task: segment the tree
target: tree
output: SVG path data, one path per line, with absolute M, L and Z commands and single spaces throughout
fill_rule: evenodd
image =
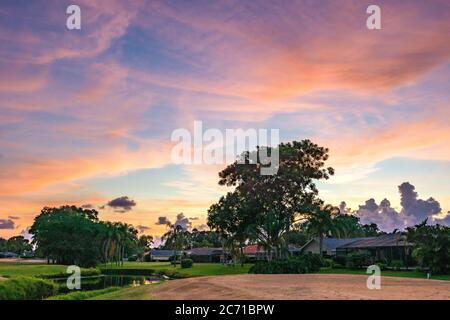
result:
M 79 208 L 75 206 L 64 206 L 57 208 L 52 208 L 46 207 L 42 209 L 41 214 L 36 217 L 30 231 L 33 236 L 33 242 L 37 247 L 38 251 L 49 260 L 61 264 L 73 264 L 85 267 L 95 266 L 100 262 L 109 263 L 107 262 L 123 263 L 124 257 L 135 252 L 137 245 L 137 233 L 139 232 L 130 225 L 123 223 L 118 223 L 102 222 L 98 220 L 98 213 L 94 210 Z
M 169 230 L 163 235 L 161 239 L 165 242 L 164 246 L 171 249 L 175 251 L 175 255 L 179 257 L 180 262 L 185 249 L 190 246 L 190 235 L 189 231 L 183 229 L 182 225 L 168 223 Z
M 326 205 L 324 206 L 319 206 L 314 210 L 307 214 L 309 218 L 307 225 L 307 231 L 312 235 L 316 235 L 319 239 L 319 245 L 320 255 L 323 256 L 323 240 L 324 236 L 337 232 L 335 223 L 333 218 L 339 213 L 339 209 L 330 205 Z
M 27 251 L 31 251 L 32 247 L 28 240 L 26 239 L 22 236 L 15 236 L 10 238 L 6 241 L 6 245 L 7 251 L 13 252 L 17 254 L 21 254 Z
M 151 249 L 151 245 L 153 244 L 153 237 L 150 235 L 141 235 L 138 240 L 138 247 L 143 249 L 145 251 L 143 252 L 148 251 Z
M 96 210 L 85 209 L 72 206 L 63 206 L 59 208 L 52 208 L 46 207 L 42 209 L 41 214 L 36 217 L 30 231 L 33 236 L 33 242 L 48 259 L 61 264 L 74 264 L 82 266 L 95 266 L 98 260 L 99 252 L 96 242 L 97 235 L 99 231 L 98 226 L 98 219 Z
M 370 224 L 366 224 L 362 225 L 362 229 L 364 230 L 364 236 L 367 237 L 377 236 L 381 234 L 384 234 L 385 232 L 380 231 L 377 225 L 378 224 L 372 223 Z
M 258 152 L 269 153 L 278 152 L 279 158 L 276 175 L 260 175 L 261 168 L 266 165 L 256 152 L 244 152 L 236 162 L 230 165 L 219 173 L 219 184 L 234 187 L 234 191 L 221 198 L 217 204 L 211 206 L 208 215 L 208 225 L 218 231 L 223 235 L 237 237 L 243 244 L 246 240 L 253 239 L 266 248 L 268 259 L 277 258 L 287 258 L 287 244 L 286 237 L 292 226 L 302 214 L 309 212 L 315 203 L 318 192 L 314 180 L 327 179 L 334 174 L 333 168 L 324 168 L 325 162 L 328 158 L 328 149 L 319 146 L 308 140 L 303 140 L 299 142 L 282 143 L 275 149 L 264 147 L 258 148 Z
M 200 231 L 195 228 L 194 228 L 191 233 L 191 244 L 193 248 L 204 247 L 210 247 L 212 248 L 221 246 L 220 238 L 220 234 L 218 232 L 210 231 Z
M 431 273 L 446 274 L 450 271 L 450 227 L 437 224 L 438 225 L 427 225 L 427 219 L 421 223 L 412 227 L 407 227 L 407 241 L 413 244 L 413 249 L 412 256 L 418 260 L 420 266 L 423 268 L 429 269 Z
M 3 238 L 0 237 L 0 252 L 8 251 L 7 250 L 7 240 Z
M 244 208 L 239 202 L 240 200 L 237 194 L 229 192 L 225 197 L 221 197 L 218 203 L 211 206 L 208 211 L 208 220 L 207 222 L 209 227 L 216 230 L 220 235 L 220 239 L 224 254 L 226 249 L 230 252 L 236 253 L 236 249 L 241 253 L 241 263 L 243 263 L 243 248 L 247 239 L 254 237 L 250 229 L 254 226 L 254 223 L 251 211 Z M 235 262 L 237 256 L 236 254 L 232 254 L 233 259 Z M 225 262 L 225 255 L 221 261 Z

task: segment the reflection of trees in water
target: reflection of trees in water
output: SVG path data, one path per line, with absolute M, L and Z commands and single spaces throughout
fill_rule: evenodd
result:
M 128 286 L 137 286 L 151 284 L 152 282 L 159 281 L 159 279 L 142 276 L 131 276 L 115 275 L 113 276 L 104 276 L 84 278 L 81 279 L 81 291 L 88 291 L 102 289 L 115 286 L 121 287 Z M 60 284 L 60 293 L 66 293 L 72 291 L 67 288 L 66 279 L 54 280 Z

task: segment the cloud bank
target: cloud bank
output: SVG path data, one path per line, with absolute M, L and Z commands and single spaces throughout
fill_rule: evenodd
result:
M 387 232 L 391 232 L 395 229 L 400 229 L 417 224 L 428 218 L 428 223 L 437 223 L 450 225 L 450 211 L 445 218 L 440 219 L 436 216 L 442 212 L 440 203 L 431 197 L 426 200 L 419 199 L 414 186 L 408 182 L 403 182 L 398 188 L 400 195 L 402 209 L 399 212 L 391 207 L 391 202 L 387 199 L 383 199 L 378 205 L 375 199 L 371 198 L 365 201 L 365 204 L 359 206 L 355 213 L 360 219 L 362 224 L 376 223 L 380 229 Z M 340 206 L 342 212 L 346 212 L 345 201 Z

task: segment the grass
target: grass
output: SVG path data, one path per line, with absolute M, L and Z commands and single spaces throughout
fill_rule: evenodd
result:
M 110 269 L 149 269 L 153 270 L 157 272 L 166 273 L 170 275 L 174 273 L 186 277 L 205 276 L 224 275 L 239 274 L 248 273 L 248 271 L 253 264 L 244 264 L 244 266 L 239 265 L 231 266 L 225 265 L 218 263 L 194 263 L 193 267 L 184 269 L 179 266 L 173 267 L 170 263 L 166 262 L 125 262 L 123 266 L 117 266 L 107 267 Z
M 60 274 L 66 271 L 67 267 L 68 266 L 58 265 L 34 264 L 15 263 L 0 263 L 0 276 L 6 277 L 21 276 L 47 276 Z
M 47 299 L 48 300 L 86 300 L 98 297 L 99 296 L 106 295 L 123 289 L 119 287 L 110 287 L 104 289 L 88 291 L 80 291 L 69 293 L 67 294 L 54 296 Z
M 35 263 L 26 264 L 28 263 L 0 263 L 0 276 L 5 277 L 31 276 L 41 278 L 53 277 L 58 276 L 66 276 L 67 266 L 61 265 L 33 264 Z M 82 274 L 92 274 L 96 269 L 81 269 Z
M 386 270 L 381 272 L 381 276 L 404 277 L 413 278 L 426 279 L 426 274 L 421 272 L 413 271 L 402 271 Z M 364 269 L 358 269 L 336 268 L 322 268 L 319 273 L 324 274 L 356 274 L 367 275 L 366 270 Z M 450 281 L 450 275 L 433 275 L 430 279 L 437 280 L 443 280 Z
M 89 300 L 151 300 L 152 298 L 151 292 L 153 287 L 164 282 L 159 282 L 161 283 L 156 283 L 144 286 L 135 287 L 121 288 L 118 290 L 89 298 Z

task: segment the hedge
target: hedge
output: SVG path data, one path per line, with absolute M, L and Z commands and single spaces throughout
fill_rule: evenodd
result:
M 181 262 L 181 268 L 191 268 L 193 265 L 193 260 L 191 259 L 182 259 Z
M 12 278 L 8 280 L 0 282 L 0 300 L 41 300 L 48 297 L 58 294 L 58 286 L 51 281 L 29 277 L 18 277 L 16 278 Z
M 249 273 L 262 274 L 299 274 L 316 272 L 320 271 L 320 268 L 322 264 L 321 257 L 316 254 L 307 254 L 296 257 L 293 257 L 287 260 L 277 260 L 268 262 L 266 261 L 260 261 L 250 268 Z

